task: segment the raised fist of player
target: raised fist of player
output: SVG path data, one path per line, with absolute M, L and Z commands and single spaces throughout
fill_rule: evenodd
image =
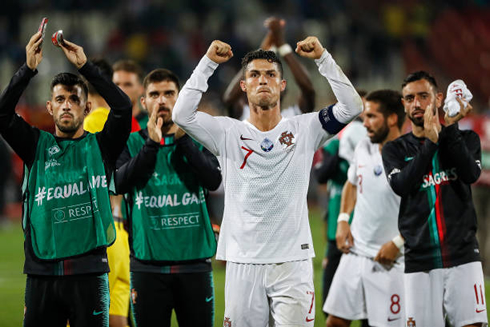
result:
M 214 40 L 211 44 L 207 51 L 206 56 L 210 59 L 216 63 L 220 64 L 225 62 L 229 60 L 229 59 L 233 57 L 233 53 L 230 46 L 228 44 L 218 40 Z
M 297 46 L 295 51 L 301 56 L 313 59 L 319 59 L 322 55 L 325 50 L 317 38 L 313 36 L 310 36 L 305 39 L 304 40 L 297 43 Z

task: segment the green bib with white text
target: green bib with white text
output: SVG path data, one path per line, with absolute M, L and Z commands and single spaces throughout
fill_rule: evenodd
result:
M 96 248 L 108 246 L 114 242 L 116 235 L 112 216 L 108 190 L 108 183 L 100 149 L 95 134 L 88 133 L 84 138 L 73 140 L 68 139 L 59 141 L 52 135 L 41 130 L 35 158 L 31 169 L 26 168 L 23 185 L 24 199 L 24 213 L 23 222 L 24 230 L 30 232 L 31 245 L 37 258 L 48 260 L 68 258 L 86 253 Z
M 177 261 L 192 260 L 212 257 L 216 250 L 216 243 L 206 206 L 204 191 L 184 157 L 176 154 L 172 136 L 166 138 L 166 145 L 159 148 L 154 172 L 147 183 L 133 188 L 130 195 L 132 199 L 131 218 L 132 238 L 132 249 L 136 259 L 150 261 Z M 128 140 L 128 146 L 131 156 L 135 157 L 144 145 L 145 139 L 136 131 L 131 134 Z

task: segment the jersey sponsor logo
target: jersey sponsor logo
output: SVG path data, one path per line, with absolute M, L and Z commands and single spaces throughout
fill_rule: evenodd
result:
M 310 318 L 306 317 L 306 322 L 309 322 L 314 321 L 314 317 L 312 318 Z
M 396 168 L 395 168 L 389 173 L 388 178 L 388 179 L 392 179 L 390 178 L 395 174 L 400 173 L 400 169 Z
M 302 250 L 309 249 L 309 244 L 301 244 L 301 248 Z
M 154 172 L 152 176 L 152 180 L 153 185 L 157 186 L 168 185 L 181 185 L 182 183 L 178 176 L 176 175 L 164 175 L 166 174 L 161 175 L 157 172 Z
M 391 318 L 393 317 L 388 317 L 387 320 L 388 322 L 395 321 L 401 319 L 401 317 L 395 317 Z
M 416 323 L 414 319 L 412 318 L 414 317 L 409 317 L 407 321 L 407 327 L 416 327 Z
M 99 311 L 93 310 L 92 314 L 95 316 L 99 315 L 103 313 L 103 311 Z
M 211 302 L 214 298 L 214 296 L 210 296 L 212 297 L 206 297 L 205 300 L 207 303 Z
M 446 184 L 450 182 L 458 179 L 458 176 L 456 172 L 456 168 L 453 168 L 433 174 L 430 174 L 424 175 L 423 180 L 422 188 L 427 188 L 433 186 L 442 184 Z
M 172 215 L 154 216 L 150 216 L 151 225 L 151 229 L 154 230 L 173 229 L 178 228 L 199 227 L 199 222 L 200 212 L 191 212 L 193 213 L 178 214 Z
M 39 187 L 35 196 L 35 201 L 39 207 L 42 205 L 45 198 L 47 202 L 55 199 L 66 199 L 71 197 L 76 196 L 82 195 L 88 192 L 88 188 L 84 181 L 81 181 L 76 183 L 71 183 L 54 187 L 47 188 L 45 187 Z M 107 187 L 107 181 L 105 175 L 99 175 L 97 176 L 92 176 L 91 181 L 89 178 L 89 187 L 93 189 L 102 187 L 105 188 Z
M 240 139 L 244 141 L 247 140 L 253 140 L 250 138 L 245 137 L 242 135 L 244 134 L 240 135 Z
M 56 145 L 53 146 L 49 148 L 48 147 L 48 152 L 50 156 L 51 156 L 61 151 L 59 147 Z
M 198 197 L 195 193 L 185 192 L 180 199 L 178 194 L 167 194 L 155 196 L 143 196 L 142 190 L 135 196 L 135 203 L 139 210 L 143 204 L 147 208 L 154 208 L 173 207 L 182 205 L 197 204 L 203 203 L 205 200 Z
M 62 166 L 61 165 L 56 159 L 53 158 L 48 160 L 45 163 L 45 171 L 52 167 L 58 166 Z
M 476 313 L 480 313 L 486 311 L 486 309 L 482 309 L 480 310 L 476 309 Z
M 232 327 L 232 323 L 229 317 L 225 317 L 223 324 L 223 327 Z
M 264 138 L 260 145 L 262 150 L 265 152 L 269 152 L 273 149 L 274 145 L 272 141 L 267 138 Z
M 404 161 L 409 161 L 413 160 L 413 157 L 405 156 Z
M 89 202 L 62 207 L 59 207 L 52 209 L 52 216 L 55 224 L 71 222 L 89 218 L 93 217 L 93 213 L 98 212 L 97 202 L 94 197 L 91 202 Z

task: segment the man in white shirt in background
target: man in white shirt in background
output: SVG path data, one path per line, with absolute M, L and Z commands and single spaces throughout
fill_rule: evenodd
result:
M 403 259 L 401 249 L 403 242 L 398 230 L 398 215 L 401 198 L 393 192 L 384 174 L 381 150 L 384 144 L 400 136 L 405 115 L 399 91 L 381 90 L 368 94 L 365 101 L 364 124 L 368 136 L 360 141 L 355 150 L 352 162 L 348 171 L 348 178 L 343 189 L 336 239 L 338 248 L 344 253 L 336 272 L 323 310 L 328 313 L 327 327 L 348 327 L 353 320 L 368 319 L 369 326 L 403 326 L 405 321 L 404 316 Z M 354 213 L 351 227 L 348 222 L 353 209 Z

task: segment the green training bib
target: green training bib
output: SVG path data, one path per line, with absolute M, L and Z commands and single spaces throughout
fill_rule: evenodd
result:
M 95 134 L 89 134 L 81 140 L 63 140 L 58 142 L 54 136 L 41 130 L 34 161 L 30 170 L 26 167 L 23 185 L 24 199 L 24 215 L 23 220 L 24 230 L 30 229 L 32 247 L 36 256 L 42 260 L 61 259 L 83 254 L 98 247 L 107 246 L 113 243 L 116 235 L 110 205 L 107 179 L 100 149 Z
M 159 148 L 154 173 L 145 185 L 135 187 L 130 194 L 132 200 L 131 217 L 132 239 L 132 247 L 135 257 L 140 260 L 155 261 L 180 261 L 213 257 L 216 250 L 216 243 L 205 201 L 204 191 L 187 162 L 185 157 L 180 156 L 175 153 L 176 146 L 173 142 L 173 137 L 167 137 L 166 145 Z M 128 148 L 132 157 L 136 156 L 145 143 L 145 139 L 137 132 L 131 134 L 128 140 Z

